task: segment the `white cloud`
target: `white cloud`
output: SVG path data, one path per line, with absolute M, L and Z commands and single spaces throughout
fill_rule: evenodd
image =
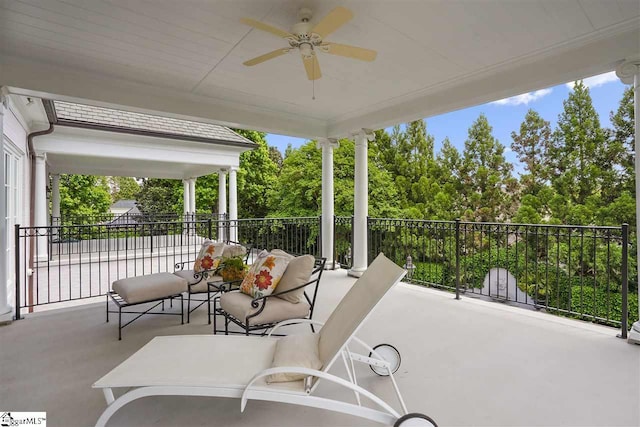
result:
M 523 104 L 526 105 L 539 99 L 551 93 L 553 89 L 547 88 L 519 95 L 513 97 L 507 98 L 492 102 L 491 104 L 504 105 L 519 105 Z
M 608 83 L 617 81 L 619 80 L 614 71 L 594 76 L 587 78 L 583 80 L 584 85 L 589 88 L 594 88 Z M 569 82 L 565 84 L 569 89 L 573 89 L 576 82 Z

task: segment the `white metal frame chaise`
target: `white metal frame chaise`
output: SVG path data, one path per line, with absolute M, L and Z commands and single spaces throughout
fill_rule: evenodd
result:
M 393 374 L 400 366 L 400 356 L 395 348 L 386 343 L 372 348 L 354 335 L 389 289 L 403 278 L 406 272 L 381 253 L 347 293 L 325 323 L 306 319 L 288 320 L 276 325 L 267 337 L 212 335 L 197 335 L 156 337 L 134 354 L 95 383 L 93 387 L 103 389 L 108 406 L 97 421 L 96 426 L 104 426 L 113 414 L 129 402 L 143 397 L 172 395 L 240 398 L 243 412 L 248 400 L 260 400 L 286 403 L 324 409 L 356 416 L 389 425 L 400 426 L 436 426 L 435 422 L 426 415 L 408 412 Z M 322 326 L 318 334 L 318 354 L 323 367 L 319 370 L 301 367 L 271 367 L 277 340 L 271 334 L 279 328 L 294 323 L 309 323 Z M 358 384 L 353 362 L 367 363 L 376 374 L 390 377 L 401 410 L 395 409 L 383 400 Z M 315 396 L 314 392 L 321 380 L 343 387 L 355 393 L 355 403 Z M 266 376 L 279 373 L 304 374 L 305 380 L 275 383 L 266 383 Z M 328 372 L 340 356 L 343 360 L 347 374 L 347 380 Z M 351 352 L 350 346 L 356 344 L 364 348 L 368 355 Z M 116 399 L 113 393 L 113 388 L 132 388 Z M 198 362 L 204 359 L 215 362 L 205 371 Z M 367 398 L 375 407 L 363 406 L 361 397 Z

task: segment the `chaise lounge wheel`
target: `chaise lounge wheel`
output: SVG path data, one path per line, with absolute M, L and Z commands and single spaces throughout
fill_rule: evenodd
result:
M 429 417 L 423 414 L 417 413 L 411 413 L 405 415 L 401 417 L 394 423 L 394 427 L 438 427 L 435 421 Z
M 390 362 L 391 366 L 391 372 L 396 373 L 399 368 L 401 363 L 401 359 L 400 352 L 393 346 L 389 344 L 379 344 L 373 348 L 377 354 L 379 354 L 385 361 Z M 389 374 L 386 368 L 370 365 L 371 370 L 378 375 L 383 376 L 388 376 Z M 373 352 L 370 352 L 369 357 L 373 357 Z

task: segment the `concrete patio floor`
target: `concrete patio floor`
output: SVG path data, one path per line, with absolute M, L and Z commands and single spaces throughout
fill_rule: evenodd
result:
M 617 330 L 469 298 L 457 301 L 448 293 L 402 284 L 391 291 L 364 326 L 359 336 L 372 344 L 387 342 L 395 345 L 402 354 L 402 365 L 396 376 L 410 411 L 427 413 L 443 426 L 640 426 L 640 348 L 615 337 Z M 123 341 L 117 341 L 117 323 L 105 323 L 104 303 L 38 313 L 0 329 L 0 411 L 47 411 L 49 426 L 92 426 L 106 406 L 102 393 L 91 388 L 91 384 L 157 335 L 200 334 L 211 332 L 204 306 L 194 313 L 191 324 L 180 325 L 175 316 L 146 316 L 123 330 Z M 238 400 L 218 398 L 155 397 L 138 400 L 124 407 L 111 420 L 108 426 L 198 426 L 355 426 L 375 424 L 350 416 L 289 405 L 251 401 L 244 413 L 240 413 Z M 343 271 L 328 271 L 322 279 L 315 318 L 324 320 L 354 281 Z M 389 381 L 376 376 L 365 366 L 358 366 L 360 382 L 397 407 Z M 353 401 L 353 395 L 326 384 L 318 389 L 319 394 Z M 204 355 L 194 355 L 204 370 L 215 369 L 216 362 Z M 342 373 L 341 366 L 332 371 Z

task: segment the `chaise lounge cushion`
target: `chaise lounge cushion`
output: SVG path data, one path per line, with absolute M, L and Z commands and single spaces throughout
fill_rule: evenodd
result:
M 170 273 L 155 273 L 146 275 L 121 279 L 113 282 L 112 289 L 129 304 L 166 298 L 187 291 L 187 280 Z
M 271 367 L 275 368 L 280 367 L 300 367 L 314 369 L 318 370 L 322 367 L 322 363 L 319 358 L 318 343 L 319 335 L 314 333 L 303 333 L 286 336 L 279 339 L 276 346 Z M 267 376 L 267 383 L 296 381 L 304 379 L 307 375 L 295 373 L 278 373 Z
M 288 319 L 303 318 L 309 315 L 310 305 L 305 302 L 294 304 L 279 298 L 268 298 L 263 311 L 258 315 L 249 319 L 247 326 L 277 322 Z M 234 317 L 244 323 L 246 321 L 246 317 L 257 312 L 262 305 L 262 301 L 259 302 L 259 307 L 254 309 L 250 306 L 253 298 L 239 291 L 233 291 L 231 292 L 223 293 L 220 298 L 221 308 Z

